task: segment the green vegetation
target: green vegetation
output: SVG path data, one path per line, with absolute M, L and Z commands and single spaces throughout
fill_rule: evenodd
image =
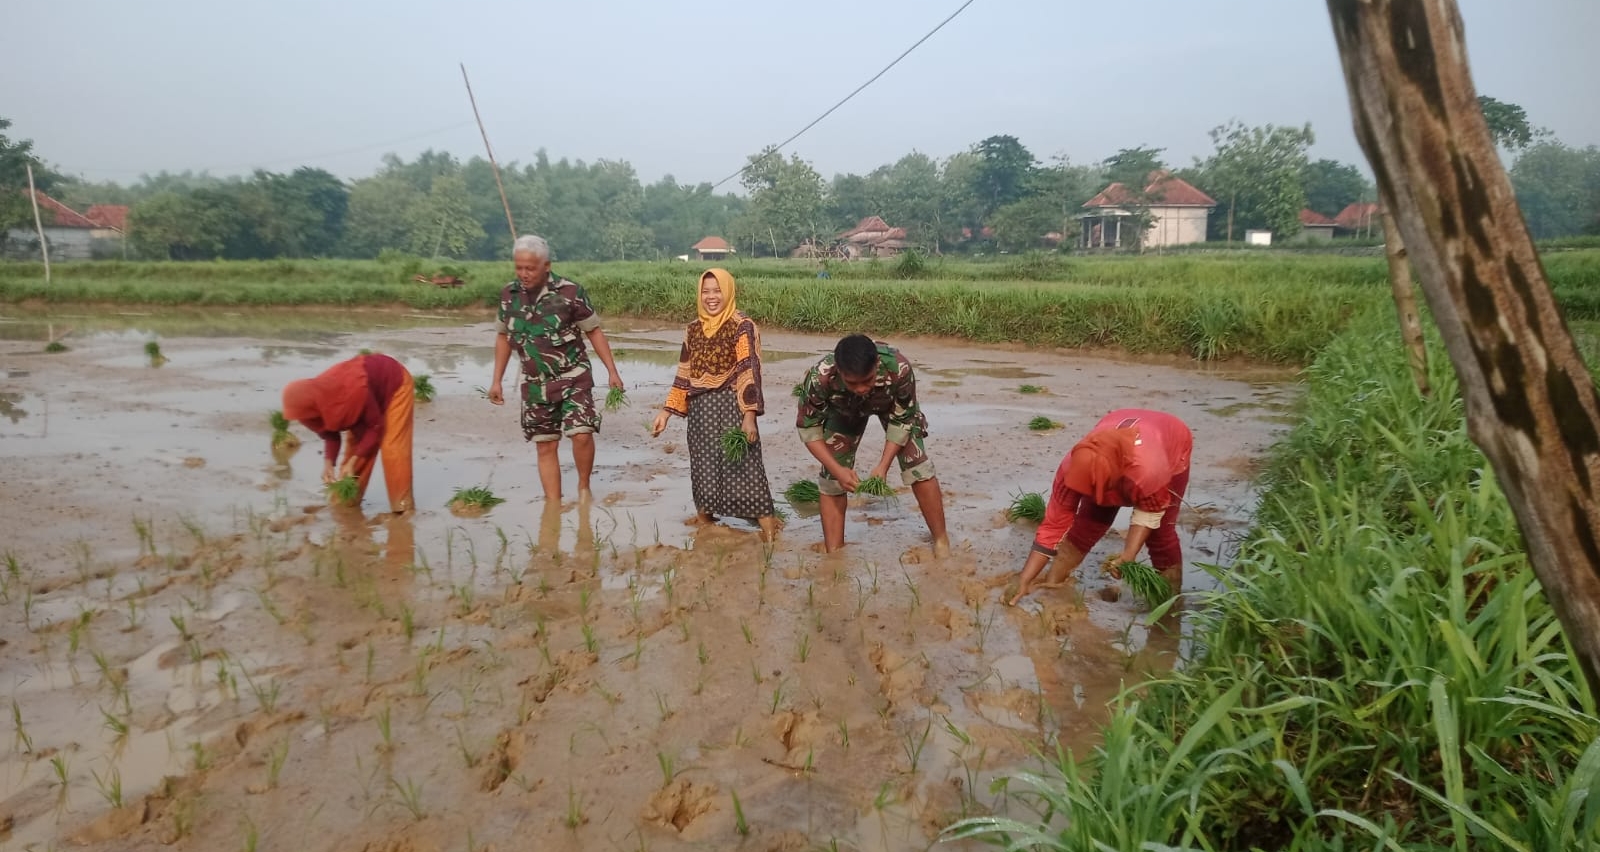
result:
M 164 355 L 158 342 L 152 340 L 145 343 L 144 350 L 152 367 L 160 367 L 169 360 Z
M 820 489 L 815 480 L 803 479 L 793 481 L 784 491 L 785 499 L 792 504 L 803 503 L 817 503 L 820 499 Z
M 436 397 L 436 389 L 431 380 L 431 376 L 427 374 L 413 376 L 413 387 L 416 400 L 421 403 L 431 402 Z
M 626 393 L 622 388 L 612 387 L 608 390 L 604 405 L 604 408 L 606 412 L 614 411 L 628 404 Z
M 1060 752 L 1048 779 L 1014 778 L 1010 792 L 1040 807 L 1038 824 L 992 819 L 964 820 L 951 833 L 1003 835 L 1006 847 L 1068 850 L 1140 848 L 1322 850 L 1576 849 L 1600 843 L 1590 792 L 1600 784 L 1600 719 L 1556 619 L 1527 564 L 1513 516 L 1483 457 L 1469 441 L 1453 372 L 1443 356 L 1431 359 L 1434 397 L 1422 400 L 1411 383 L 1391 318 L 1341 335 L 1310 367 L 1302 420 L 1273 451 L 1256 525 L 1221 587 L 1195 611 L 1195 647 L 1205 650 L 1159 682 L 1123 697 L 1093 752 Z
M 1130 561 L 1122 564 L 1120 570 L 1122 580 L 1134 597 L 1143 603 L 1146 608 L 1155 609 L 1170 600 L 1174 594 L 1172 587 L 1166 578 L 1152 567 L 1143 563 Z
M 499 504 L 506 502 L 504 498 L 496 497 L 491 490 L 483 486 L 474 486 L 466 488 L 457 488 L 449 502 L 451 508 L 486 511 Z
M 884 477 L 873 476 L 860 480 L 856 490 L 858 494 L 877 497 L 895 497 L 895 492 Z
M 720 443 L 723 454 L 728 461 L 736 463 L 741 461 L 748 451 L 750 444 L 748 437 L 739 426 L 732 426 L 720 436 Z
M 292 449 L 300 445 L 300 441 L 289 429 L 290 423 L 280 410 L 271 410 L 269 414 L 269 421 L 272 431 L 271 445 L 275 449 Z
M 358 478 L 354 476 L 349 476 L 337 480 L 324 486 L 331 502 L 345 506 L 355 506 L 359 500 L 360 487 Z
M 62 353 L 68 351 L 68 347 L 59 340 L 52 340 L 45 346 L 44 351 L 51 354 Z
M 1029 420 L 1027 426 L 1030 430 L 1037 431 L 1046 431 L 1061 428 L 1062 424 L 1041 415 L 1042 416 L 1036 416 Z
M 1037 492 L 1027 492 L 1015 494 L 1013 500 L 1006 512 L 1006 517 L 1009 522 L 1024 519 L 1037 523 L 1042 521 L 1045 517 L 1047 505 L 1043 495 Z
M 1039 386 L 1030 384 L 1019 385 L 1018 392 L 1022 394 L 1039 394 L 1044 392 L 1043 388 Z

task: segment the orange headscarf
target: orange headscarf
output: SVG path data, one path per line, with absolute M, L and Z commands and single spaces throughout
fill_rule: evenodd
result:
M 291 382 L 283 389 L 283 414 L 286 419 L 301 422 L 316 432 L 337 432 L 347 430 L 358 421 L 364 409 L 369 392 L 368 379 L 363 355 L 337 364 L 312 379 Z
M 1089 496 L 1095 504 L 1103 506 L 1121 505 L 1124 498 L 1120 485 L 1131 460 L 1138 434 L 1135 428 L 1112 428 L 1092 432 L 1071 449 L 1071 461 L 1063 484 L 1075 492 Z
M 734 277 L 726 269 L 714 268 L 709 270 L 696 280 L 696 298 L 697 310 L 704 336 L 708 338 L 713 337 L 723 324 L 737 313 L 736 300 L 736 283 Z M 709 313 L 699 295 L 705 276 L 712 276 L 719 285 L 723 298 L 723 305 L 720 311 L 714 315 Z

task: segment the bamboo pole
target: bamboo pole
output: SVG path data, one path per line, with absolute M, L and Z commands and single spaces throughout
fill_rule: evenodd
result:
M 26 166 L 29 188 L 29 196 L 32 207 L 37 232 L 39 237 L 46 284 L 50 283 L 51 277 L 50 265 L 48 253 L 49 249 L 42 227 L 42 222 L 38 208 L 37 195 L 30 161 Z
M 479 127 L 486 151 L 501 197 L 509 231 L 514 243 L 518 235 L 514 223 L 507 196 L 495 158 L 485 129 L 478 110 L 464 63 L 460 63 L 460 67 L 476 121 Z

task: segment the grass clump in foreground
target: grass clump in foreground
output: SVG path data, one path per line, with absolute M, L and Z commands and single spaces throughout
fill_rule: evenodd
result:
M 1037 492 L 1026 492 L 1015 495 L 1012 502 L 1006 512 L 1007 521 L 1028 520 L 1036 523 L 1042 522 L 1046 513 L 1047 505 L 1043 495 Z
M 784 494 L 785 499 L 792 504 L 801 503 L 816 503 L 820 501 L 820 488 L 814 480 L 795 480 L 785 489 Z
M 448 504 L 452 511 L 470 514 L 484 514 L 496 505 L 506 502 L 505 498 L 497 497 L 489 488 L 482 486 L 475 486 L 466 488 L 458 488 L 454 493 Z
M 415 399 L 420 403 L 428 403 L 434 400 L 437 392 L 429 374 L 413 376 L 413 387 Z
M 1058 749 L 1047 777 L 1014 778 L 1009 790 L 1038 806 L 1036 822 L 983 818 L 961 821 L 948 831 L 955 836 L 986 835 L 1010 849 L 1261 849 L 1325 852 L 1349 850 L 1579 849 L 1600 845 L 1600 821 L 1590 794 L 1600 783 L 1600 719 L 1558 623 L 1528 566 L 1511 512 L 1483 457 L 1468 440 L 1454 376 L 1434 339 L 1433 399 L 1417 396 L 1392 321 L 1364 322 L 1329 346 L 1310 369 L 1303 419 L 1276 448 L 1266 473 L 1258 522 L 1216 591 L 1193 613 L 1197 654 L 1159 682 L 1123 696 L 1106 726 L 1103 743 L 1087 752 Z
M 359 502 L 360 492 L 360 486 L 358 478 L 354 476 L 347 476 L 330 483 L 325 486 L 330 503 L 343 506 L 355 506 Z

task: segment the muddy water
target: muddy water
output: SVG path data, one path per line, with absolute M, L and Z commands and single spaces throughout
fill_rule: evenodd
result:
M 681 331 L 657 324 L 608 323 L 632 405 L 605 418 L 591 504 L 545 507 L 514 410 L 488 405 L 474 389 L 488 382 L 491 333 L 475 316 L 265 314 L 0 318 L 0 553 L 5 554 L 0 679 L 14 706 L 10 746 L 0 764 L 0 840 L 24 849 L 74 841 L 111 849 L 240 847 L 254 834 L 264 849 L 522 849 L 533 836 L 542 848 L 726 848 L 741 842 L 762 849 L 921 849 L 959 816 L 1027 811 L 996 779 L 1038 767 L 1035 750 L 1090 743 L 1113 695 L 1172 661 L 1181 644 L 1181 618 L 1146 629 L 1139 609 L 1093 568 L 1119 543 L 1114 532 L 1088 559 L 1080 582 L 1012 609 L 999 603 L 1027 551 L 1032 527 L 1003 518 L 1013 493 L 1046 490 L 1061 455 L 1105 410 L 1130 404 L 1167 409 L 1192 424 L 1197 447 L 1182 540 L 1191 562 L 1225 562 L 1253 507 L 1248 478 L 1294 394 L 1284 374 L 1192 369 L 923 340 L 897 341 L 917 366 L 956 553 L 934 561 L 910 492 L 852 507 L 844 552 L 822 556 L 814 508 L 796 507 L 778 544 L 766 549 L 743 522 L 694 529 L 682 422 L 654 441 L 645 430 L 670 381 Z M 316 439 L 287 456 L 271 453 L 266 418 L 282 385 L 364 349 L 388 352 L 432 379 L 440 396 L 416 416 L 416 515 L 390 520 L 378 486 L 360 511 L 324 508 Z M 832 339 L 767 332 L 765 458 L 775 491 L 815 470 L 792 430 L 791 387 Z M 485 484 L 506 501 L 481 518 L 461 519 L 444 508 L 454 489 Z M 68 353 L 43 354 L 44 337 L 67 330 Z M 158 336 L 168 363 L 152 368 L 142 346 Z M 1065 425 L 1039 434 L 1025 428 L 1039 414 Z M 1191 565 L 1184 587 L 1208 588 L 1209 575 Z M 882 435 L 869 432 L 861 457 L 874 458 Z

